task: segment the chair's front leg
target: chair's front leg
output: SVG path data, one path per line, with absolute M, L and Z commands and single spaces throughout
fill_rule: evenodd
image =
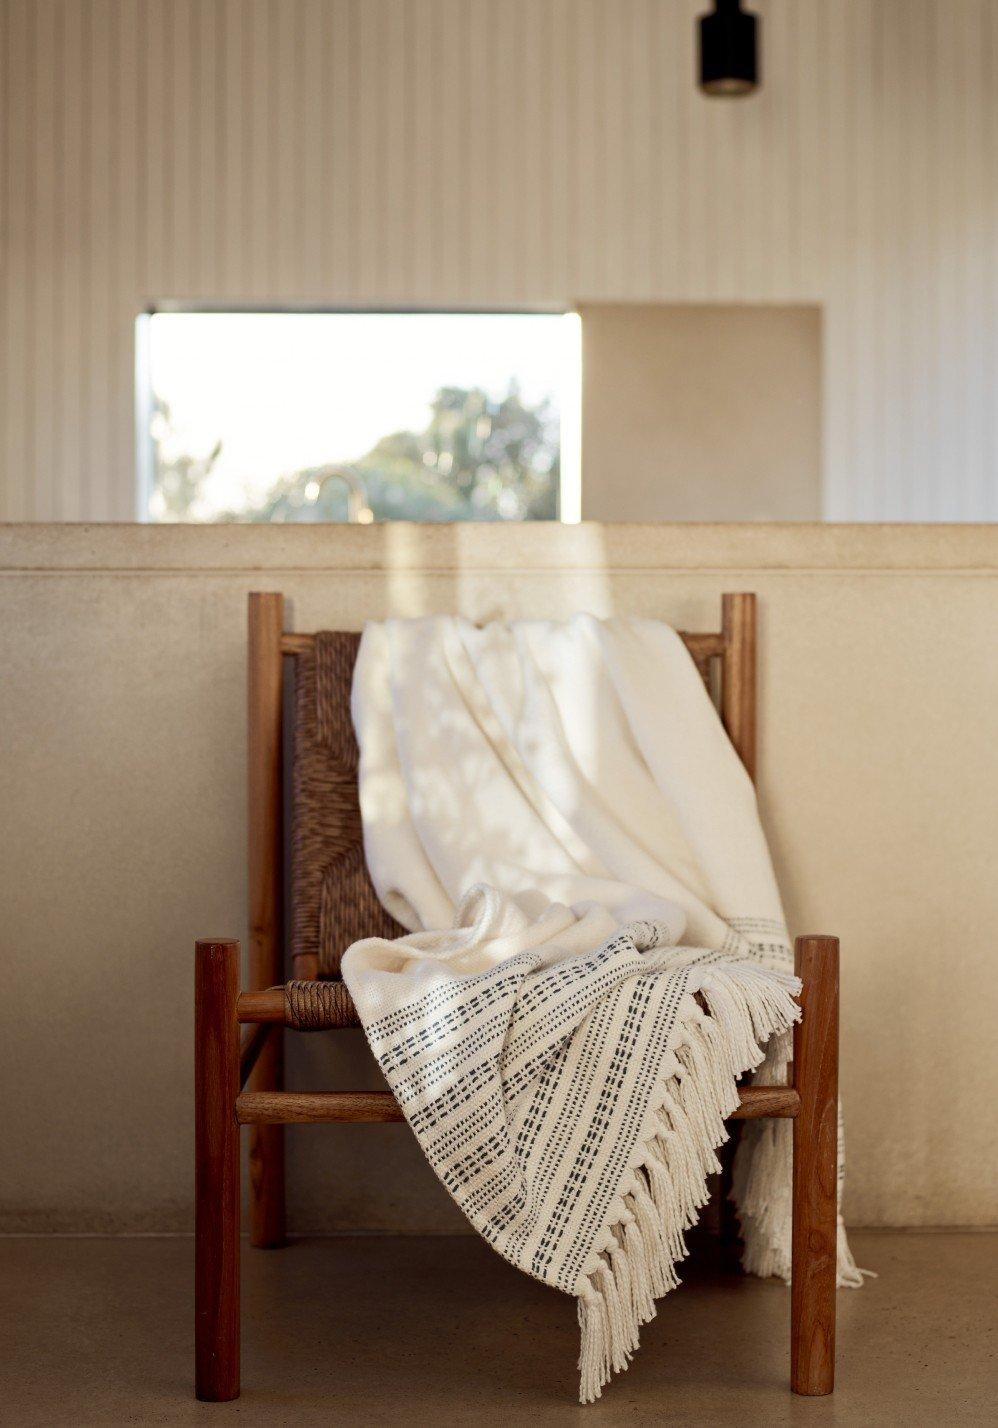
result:
M 236 1017 L 239 973 L 239 942 L 202 940 L 196 943 L 195 980 L 195 1389 L 198 1399 L 220 1402 L 238 1397 L 240 1389 L 240 1238 L 239 1131 L 234 1108 L 239 1090 L 239 1028 Z
M 815 1396 L 831 1394 L 834 1384 L 837 1241 L 837 1186 L 839 943 L 835 937 L 815 936 L 796 939 L 795 969 L 802 982 L 802 1018 L 794 1030 L 793 1082 L 801 1100 L 793 1131 L 793 1204 L 791 1322 L 791 1387 L 796 1394 Z

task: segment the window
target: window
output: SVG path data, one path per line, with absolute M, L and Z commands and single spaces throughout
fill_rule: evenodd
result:
M 579 321 L 573 314 L 161 312 L 141 318 L 139 378 L 140 518 L 163 522 L 579 519 Z

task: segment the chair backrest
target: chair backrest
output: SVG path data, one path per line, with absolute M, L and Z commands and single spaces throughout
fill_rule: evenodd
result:
M 363 854 L 357 778 L 358 750 L 350 713 L 351 682 L 360 636 L 352 632 L 319 632 L 295 654 L 291 781 L 290 936 L 295 958 L 322 976 L 337 976 L 342 950 L 365 935 L 400 936 L 405 930 L 381 907 L 370 879 Z
M 272 985 L 283 979 L 283 694 L 283 666 L 291 656 L 294 679 L 291 725 L 289 930 L 295 977 L 337 977 L 341 953 L 352 941 L 367 935 L 397 936 L 403 931 L 379 904 L 364 861 L 357 784 L 358 751 L 350 714 L 351 679 L 361 636 L 355 633 L 321 632 L 313 635 L 284 632 L 283 597 L 277 593 L 250 595 L 249 628 L 249 872 L 252 986 Z M 721 632 L 681 635 L 709 688 L 719 695 L 720 712 L 729 736 L 751 776 L 755 773 L 756 684 L 755 677 L 755 597 L 751 594 L 724 594 Z

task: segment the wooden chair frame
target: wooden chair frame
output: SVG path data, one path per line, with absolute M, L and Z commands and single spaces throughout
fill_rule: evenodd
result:
M 404 1116 L 390 1093 L 294 1093 L 283 1091 L 283 1029 L 302 1026 L 292 1007 L 284 977 L 282 777 L 283 757 L 283 660 L 307 649 L 313 636 L 285 633 L 283 596 L 265 592 L 249 596 L 248 733 L 250 990 L 239 991 L 240 943 L 230 939 L 198 940 L 195 951 L 195 1110 L 196 1114 L 195 1339 L 195 1391 L 200 1400 L 233 1400 L 240 1392 L 240 1126 L 250 1126 L 250 1241 L 257 1247 L 278 1247 L 285 1242 L 283 1125 L 293 1123 L 398 1121 Z M 802 1017 L 795 1029 L 791 1086 L 743 1086 L 734 1119 L 793 1118 L 791 1386 L 795 1394 L 826 1395 L 833 1390 L 836 1286 L 839 949 L 837 938 L 823 935 L 797 938 L 794 963 L 802 984 Z M 727 732 L 751 776 L 755 776 L 756 684 L 756 627 L 754 594 L 725 594 L 722 632 L 682 636 L 703 672 L 715 658 L 721 662 L 721 713 Z M 323 1026 L 358 1024 L 341 983 L 342 1017 L 326 1017 Z M 295 958 L 296 978 L 314 978 L 316 967 Z

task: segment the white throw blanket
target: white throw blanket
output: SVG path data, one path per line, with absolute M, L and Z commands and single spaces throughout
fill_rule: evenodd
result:
M 527 621 L 478 627 L 452 616 L 366 626 L 352 687 L 366 856 L 380 901 L 412 934 L 394 941 L 368 939 L 348 948 L 341 967 L 373 1050 L 430 1163 L 474 1226 L 513 1264 L 579 1299 L 581 1398 L 595 1399 L 614 1370 L 624 1369 L 658 1297 L 676 1285 L 684 1232 L 696 1221 L 737 1094 L 736 1077 L 765 1061 L 760 1080 L 785 1080 L 790 1027 L 798 1014 L 790 948 L 752 788 L 680 637 L 659 622 L 578 617 L 566 622 Z M 746 1128 L 736 1169 L 736 1191 L 746 1244 L 745 1267 L 762 1274 L 790 1272 L 790 1124 L 766 1120 Z M 840 1230 L 840 1280 L 859 1279 Z

